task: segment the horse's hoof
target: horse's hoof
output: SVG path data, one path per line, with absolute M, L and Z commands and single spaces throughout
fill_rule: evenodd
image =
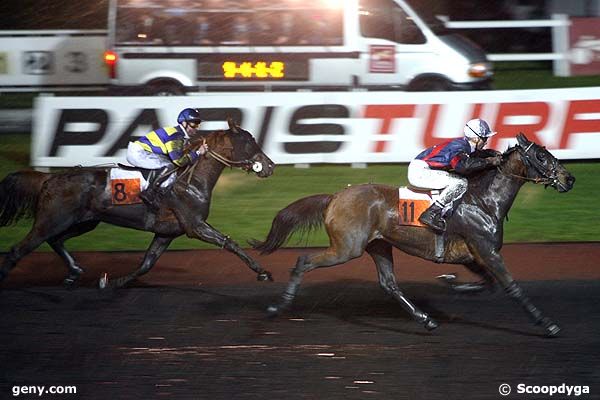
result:
M 437 328 L 439 325 L 436 321 L 429 317 L 428 317 L 424 323 L 425 328 L 429 331 L 431 331 Z
M 101 277 L 98 282 L 98 288 L 102 290 L 108 288 L 108 278 L 107 273 L 104 273 Z
M 267 307 L 267 315 L 269 318 L 273 318 L 279 316 L 281 312 L 281 308 L 277 306 L 271 305 Z
M 549 337 L 557 337 L 561 329 L 560 328 L 557 324 L 553 323 L 551 323 L 551 324 L 545 327 L 546 331 L 546 336 Z
M 483 292 L 486 288 L 487 287 L 483 284 L 477 283 L 465 283 L 461 284 L 457 284 L 451 285 L 451 288 L 455 291 L 459 293 L 476 293 Z
M 77 280 L 78 279 L 69 277 L 64 279 L 63 284 L 67 289 L 72 289 L 76 287 Z
M 536 322 L 536 325 L 541 325 L 546 331 L 546 336 L 549 337 L 557 337 L 560 331 L 561 330 L 559 326 L 548 318 L 544 317 L 542 318 Z
M 273 281 L 272 275 L 269 271 L 266 271 L 262 272 L 257 275 L 257 280 L 260 281 Z

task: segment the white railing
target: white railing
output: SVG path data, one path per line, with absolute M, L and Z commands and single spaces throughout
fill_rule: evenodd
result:
M 553 61 L 554 74 L 558 76 L 570 76 L 569 60 L 568 56 L 569 52 L 569 31 L 570 21 L 568 15 L 564 14 L 553 14 L 552 19 L 542 20 L 498 21 L 454 21 L 444 20 L 445 26 L 450 29 L 486 29 L 509 28 L 536 28 L 540 27 L 552 29 L 552 53 L 516 53 L 488 54 L 488 58 L 492 61 Z

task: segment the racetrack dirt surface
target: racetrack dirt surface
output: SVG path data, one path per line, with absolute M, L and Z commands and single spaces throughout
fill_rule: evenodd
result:
M 275 283 L 257 282 L 254 274 L 238 258 L 222 250 L 167 252 L 147 275 L 128 288 L 101 292 L 94 287 L 101 273 L 107 272 L 110 279 L 134 270 L 144 253 L 75 253 L 77 260 L 87 271 L 78 289 L 65 289 L 61 285 L 65 270 L 59 258 L 52 253 L 34 253 L 24 259 L 1 285 L 0 296 L 0 398 L 39 398 L 30 394 L 13 397 L 12 386 L 77 386 L 77 395 L 46 395 L 40 398 L 127 399 L 165 398 L 188 399 L 527 399 L 600 398 L 600 243 L 507 244 L 502 251 L 508 267 L 533 303 L 563 328 L 558 338 L 548 339 L 504 293 L 455 294 L 435 280 L 436 275 L 457 271 L 461 280 L 474 279 L 462 266 L 436 264 L 395 252 L 396 275 L 405 294 L 440 323 L 439 328 L 429 333 L 409 318 L 399 305 L 379 288 L 373 263 L 367 255 L 342 266 L 309 272 L 292 310 L 279 318 L 267 319 L 263 310 L 280 297 L 296 257 L 315 249 L 284 249 L 266 257 L 248 252 L 273 273 Z M 543 386 L 578 385 L 589 386 L 590 395 L 516 394 L 519 384 Z M 502 382 L 512 386 L 512 394 L 502 398 L 497 389 Z

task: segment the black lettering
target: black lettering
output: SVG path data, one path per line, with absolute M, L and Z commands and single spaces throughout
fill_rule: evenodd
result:
M 54 137 L 49 154 L 49 156 L 57 156 L 58 149 L 62 146 L 81 145 L 90 145 L 98 143 L 105 134 L 109 118 L 107 112 L 101 109 L 68 109 L 62 110 L 60 118 L 56 127 Z M 90 131 L 78 131 L 68 130 L 68 125 L 74 123 L 93 123 L 97 124 L 96 130 Z
M 289 131 L 292 135 L 307 136 L 307 142 L 300 142 L 284 143 L 284 147 L 285 151 L 291 154 L 324 153 L 331 153 L 335 152 L 342 146 L 343 142 L 323 141 L 309 141 L 311 135 L 320 135 L 324 134 L 331 135 L 345 135 L 345 129 L 342 125 L 329 123 L 317 124 L 302 124 L 297 121 L 304 119 L 327 118 L 349 118 L 349 111 L 344 105 L 330 104 L 326 105 L 314 105 L 304 106 L 295 111 L 290 122 Z
M 241 110 L 237 108 L 197 108 L 203 121 L 227 121 L 227 118 L 230 117 L 240 126 L 243 128 L 243 115 Z M 205 130 L 201 129 L 197 132 L 201 134 L 206 134 L 212 132 L 211 130 Z M 202 128 L 202 125 L 199 126 Z
M 127 197 L 127 195 L 125 191 L 125 185 L 122 183 L 116 183 L 114 186 L 114 192 L 115 192 L 113 197 L 115 201 L 119 202 L 123 202 Z
M 276 108 L 272 106 L 267 106 L 265 110 L 261 127 L 258 138 L 255 137 L 258 145 L 261 149 L 267 140 L 269 133 L 270 123 L 272 118 L 273 110 Z
M 126 149 L 130 141 L 138 139 L 135 137 L 131 137 L 134 131 L 139 127 L 148 127 L 147 132 L 160 128 L 161 126 L 158 120 L 157 114 L 155 109 L 142 109 L 132 122 L 119 137 L 111 147 L 107 151 L 103 156 L 114 156 L 120 149 Z M 171 125 L 177 125 L 175 123 Z

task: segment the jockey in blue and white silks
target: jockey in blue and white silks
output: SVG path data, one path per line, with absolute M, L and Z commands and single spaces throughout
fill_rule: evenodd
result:
M 158 198 L 162 193 L 158 188 L 167 188 L 176 180 L 176 173 L 170 173 L 172 167 L 181 167 L 194 162 L 207 151 L 207 146 L 203 145 L 196 151 L 184 154 L 184 148 L 190 138 L 196 131 L 202 121 L 197 109 L 187 108 L 179 113 L 177 120 L 179 126 L 160 128 L 149 133 L 128 145 L 127 156 L 127 161 L 134 166 L 147 169 L 160 169 L 148 187 L 140 196 L 146 203 L 154 209 L 158 208 L 157 204 Z M 171 174 L 166 179 L 162 179 L 167 172 Z
M 446 225 L 442 212 L 446 209 L 451 208 L 454 202 L 462 197 L 466 191 L 468 182 L 465 176 L 472 172 L 492 167 L 500 164 L 502 158 L 495 153 L 490 154 L 488 158 L 474 156 L 475 152 L 483 149 L 489 137 L 493 136 L 497 132 L 492 132 L 486 121 L 479 119 L 473 119 L 466 124 L 463 131 L 464 137 L 447 140 L 424 150 L 409 164 L 408 173 L 408 179 L 410 184 L 418 188 L 442 190 L 439 197 L 419 218 L 420 222 L 430 227 L 437 232 L 445 232 Z

